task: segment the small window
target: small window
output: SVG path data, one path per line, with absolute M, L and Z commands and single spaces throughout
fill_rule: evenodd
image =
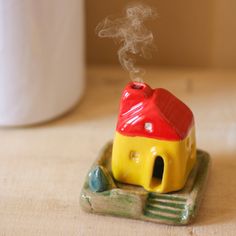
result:
M 137 163 L 140 161 L 140 153 L 135 151 L 131 151 L 129 157 L 129 159 Z
M 146 122 L 144 126 L 145 130 L 150 133 L 154 132 L 153 131 L 153 124 L 150 122 Z

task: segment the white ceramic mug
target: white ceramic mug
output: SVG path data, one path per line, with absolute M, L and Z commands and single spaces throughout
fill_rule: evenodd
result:
M 84 35 L 83 28 L 83 0 L 0 0 L 0 125 L 15 126 L 33 124 L 49 120 L 58 116 L 64 113 L 75 106 L 81 95 L 84 87 L 84 63 L 83 40 Z

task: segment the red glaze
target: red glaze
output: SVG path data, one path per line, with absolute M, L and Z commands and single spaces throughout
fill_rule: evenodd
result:
M 131 82 L 126 87 L 123 92 L 121 99 L 119 116 L 116 130 L 120 133 L 127 136 L 137 136 L 153 138 L 157 138 L 163 140 L 182 140 L 187 136 L 189 131 L 194 124 L 193 112 L 181 101 L 167 90 L 161 88 L 155 89 L 150 88 L 146 83 Z

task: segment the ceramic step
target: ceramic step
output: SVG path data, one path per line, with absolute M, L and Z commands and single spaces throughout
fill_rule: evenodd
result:
M 163 200 L 167 200 L 179 202 L 184 202 L 185 204 L 186 200 L 185 198 L 181 196 L 162 194 L 153 193 L 149 193 L 148 198 L 149 199 Z
M 162 194 L 158 194 L 150 193 L 148 197 L 144 211 L 144 215 L 147 217 L 152 218 L 156 218 L 162 220 L 170 221 L 174 223 L 178 223 L 179 222 L 183 219 L 182 216 L 184 215 L 186 206 L 185 204 L 187 200 L 183 197 L 166 195 Z

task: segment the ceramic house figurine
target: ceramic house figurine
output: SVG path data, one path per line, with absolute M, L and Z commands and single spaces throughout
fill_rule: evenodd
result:
M 88 212 L 130 218 L 159 223 L 178 225 L 184 225 L 190 223 L 197 213 L 207 176 L 210 159 L 209 154 L 196 148 L 195 125 L 192 111 L 181 101 L 167 90 L 161 88 L 153 89 L 145 83 L 131 82 L 125 87 L 121 97 L 120 107 L 114 140 L 107 143 L 92 166 L 88 173 L 81 191 L 80 202 L 82 208 Z M 152 46 L 153 36 L 152 32 L 144 26 L 144 22 L 150 18 L 154 18 L 156 14 L 151 7 L 141 4 L 127 6 L 124 17 L 115 19 L 105 18 L 96 29 L 98 35 L 103 38 L 111 38 L 117 40 L 121 45 L 118 51 L 119 60 L 123 68 L 127 70 L 134 80 L 142 77 L 143 70 L 135 66 L 134 55 L 147 57 Z
M 117 127 L 113 146 L 112 157 L 112 172 L 115 179 L 121 182 L 131 184 L 140 185 L 149 191 L 162 193 L 179 190 L 183 187 L 195 162 L 196 156 L 196 148 L 194 122 L 193 114 L 187 106 L 172 94 L 164 89 L 151 89 L 146 83 L 141 83 L 131 82 L 125 87 L 121 100 Z
M 127 85 L 122 93 L 119 112 L 114 141 L 107 144 L 104 148 L 91 168 L 87 176 L 81 192 L 80 202 L 83 209 L 88 212 L 111 215 L 167 224 L 182 225 L 190 223 L 197 213 L 207 176 L 209 164 L 209 156 L 206 152 L 196 149 L 194 117 L 190 109 L 181 101 L 172 94 L 166 90 L 161 88 L 153 89 L 144 83 L 132 82 Z

